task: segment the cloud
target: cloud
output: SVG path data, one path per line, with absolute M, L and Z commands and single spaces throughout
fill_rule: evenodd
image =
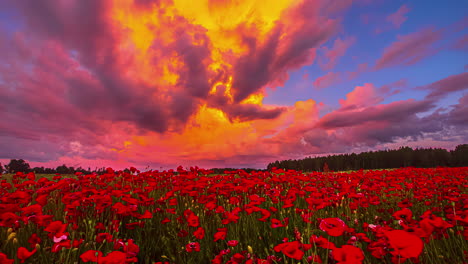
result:
M 413 65 L 426 58 L 433 55 L 438 52 L 438 49 L 434 47 L 434 44 L 441 39 L 442 35 L 439 31 L 433 28 L 427 28 L 417 32 L 402 36 L 400 34 L 397 38 L 397 41 L 393 42 L 390 46 L 386 47 L 381 57 L 376 61 L 375 69 L 378 70 L 385 68 L 404 65 L 406 66 Z
M 375 105 L 383 101 L 383 98 L 378 93 L 377 89 L 370 83 L 367 83 L 362 86 L 356 86 L 354 90 L 346 95 L 346 100 L 340 100 L 341 107 L 347 109 L 356 108 L 360 108 Z
M 330 71 L 325 74 L 325 75 L 318 77 L 314 80 L 313 84 L 316 89 L 323 89 L 333 85 L 339 84 L 348 81 L 352 80 L 356 78 L 361 74 L 367 71 L 368 69 L 367 63 L 360 63 L 354 71 L 342 72 L 334 72 Z
M 449 125 L 450 124 L 457 126 L 460 126 L 465 128 L 468 129 L 468 94 L 466 94 L 460 98 L 458 102 L 458 104 L 454 105 L 452 110 L 451 111 L 447 113 Z
M 468 34 L 466 34 L 458 38 L 455 42 L 452 47 L 453 49 L 462 51 L 467 52 L 468 50 Z
M 288 70 L 297 69 L 305 65 L 311 64 L 315 56 L 315 49 L 324 43 L 336 32 L 337 28 L 336 21 L 320 17 L 317 12 L 317 8 L 314 1 L 304 1 L 304 2 L 284 15 L 284 22 L 280 22 L 268 36 L 262 44 L 254 39 L 246 37 L 245 41 L 248 47 L 248 53 L 234 63 L 233 88 L 234 101 L 239 102 L 247 98 L 250 94 L 258 92 L 264 87 L 268 85 L 273 87 L 283 85 L 288 78 Z
M 330 48 L 325 47 L 320 50 L 323 50 L 323 56 L 320 61 L 319 59 L 319 64 L 322 70 L 330 70 L 334 68 L 338 62 L 339 58 L 343 56 L 346 52 L 349 47 L 355 43 L 356 39 L 357 38 L 351 37 L 349 37 L 343 40 L 339 38 L 335 40 L 332 47 Z
M 407 5 L 402 5 L 396 12 L 391 14 L 386 17 L 386 20 L 391 23 L 396 28 L 400 28 L 400 27 L 407 19 L 407 17 L 405 16 L 410 10 Z
M 386 105 L 370 106 L 363 109 L 339 111 L 333 112 L 324 116 L 317 125 L 319 127 L 329 129 L 334 128 L 351 127 L 357 124 L 362 124 L 383 121 L 400 122 L 402 117 L 414 115 L 414 114 L 427 111 L 433 108 L 434 106 L 424 101 L 417 101 L 409 99 L 409 100 L 394 102 Z M 341 104 L 346 105 L 346 101 Z
M 463 73 L 452 75 L 440 80 L 425 86 L 418 87 L 415 89 L 422 90 L 427 90 L 431 92 L 425 97 L 428 99 L 435 100 L 440 99 L 451 93 L 461 91 L 468 89 L 468 72 L 463 72 Z
M 341 82 L 341 74 L 339 73 L 331 72 L 327 72 L 325 75 L 317 78 L 315 80 L 313 83 L 314 87 L 318 89 L 322 89 Z
M 407 79 L 402 79 L 398 80 L 389 84 L 384 85 L 381 87 L 379 89 L 382 94 L 385 94 L 389 96 L 392 95 L 396 94 L 400 92 L 400 90 L 396 89 L 395 91 L 395 88 L 405 88 L 408 86 L 408 82 Z

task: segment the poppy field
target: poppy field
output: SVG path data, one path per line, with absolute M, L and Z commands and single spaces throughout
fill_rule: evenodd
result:
M 277 169 L 247 173 L 241 170 L 227 171 L 220 176 L 196 167 L 186 171 L 181 166 L 177 170 L 141 172 L 132 167 L 129 173 L 108 168 L 106 173 L 85 175 L 78 173 L 72 177 L 56 175 L 52 178 L 38 177 L 33 173 L 26 174 L 20 173 L 0 179 L 0 264 L 23 263 L 97 263 L 101 264 L 142 263 L 158 264 L 187 263 L 239 264 L 308 263 L 468 263 L 468 168 L 433 168 L 429 169 L 403 168 L 392 170 L 341 172 L 315 172 L 307 173 Z

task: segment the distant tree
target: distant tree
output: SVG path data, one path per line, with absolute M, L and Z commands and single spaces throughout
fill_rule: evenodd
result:
M 44 167 L 35 167 L 31 170 L 35 173 L 38 174 L 44 174 L 45 172 L 45 171 Z
M 468 166 L 468 144 L 464 144 L 462 145 L 458 145 L 452 153 L 452 165 L 457 166 Z
M 30 171 L 30 165 L 22 159 L 11 159 L 9 164 L 7 165 L 6 166 L 8 172 L 13 173 L 17 172 L 21 172 L 25 173 Z
M 0 173 L 1 175 L 4 171 L 4 169 L 1 163 L 0 164 Z
M 56 173 L 63 174 L 68 174 L 70 173 L 70 169 L 64 164 L 62 165 L 57 167 L 56 169 Z

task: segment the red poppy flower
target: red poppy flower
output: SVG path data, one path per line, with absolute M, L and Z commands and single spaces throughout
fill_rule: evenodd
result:
M 28 243 L 30 243 L 31 248 L 34 248 L 36 245 L 37 244 L 41 243 L 42 241 L 40 237 L 38 237 L 36 233 L 33 233 L 28 240 Z
M 362 263 L 364 259 L 364 255 L 361 249 L 354 246 L 348 245 L 344 245 L 340 248 L 335 248 L 332 252 L 334 260 L 336 260 L 338 264 L 357 264 Z
M 319 228 L 323 231 L 325 231 L 328 235 L 336 237 L 340 236 L 344 233 L 347 228 L 346 224 L 341 219 L 337 218 L 324 218 L 326 219 L 322 219 L 319 225 Z
M 189 252 L 195 251 L 198 252 L 200 251 L 200 244 L 197 242 L 192 242 L 186 245 L 186 251 Z
M 55 221 L 51 223 L 44 229 L 44 230 L 54 235 L 58 233 L 64 233 L 68 225 L 69 224 L 65 224 L 61 221 Z
M 228 246 L 234 247 L 238 245 L 239 242 L 236 240 L 231 240 L 229 241 L 228 242 Z
M 310 238 L 310 243 L 312 244 L 316 244 L 318 248 L 319 247 L 326 249 L 335 249 L 336 247 L 334 243 L 329 241 L 329 240 L 323 237 L 319 237 L 315 235 L 312 235 Z
M 280 251 L 287 256 L 291 258 L 299 260 L 303 258 L 304 253 L 301 249 L 302 245 L 299 241 L 292 241 L 294 242 L 290 242 L 282 243 L 274 247 L 275 252 L 280 252 Z
M 387 237 L 391 248 L 395 250 L 390 252 L 394 256 L 398 255 L 405 259 L 410 258 L 418 258 L 421 253 L 422 253 L 423 249 L 423 243 L 421 239 L 415 235 L 402 230 L 395 230 L 391 231 L 383 231 L 385 236 Z
M 393 217 L 397 220 L 404 220 L 408 221 L 412 219 L 412 215 L 413 215 L 411 210 L 407 208 L 404 208 L 400 210 L 395 212 L 393 215 Z
M 33 251 L 29 251 L 24 247 L 19 247 L 17 253 L 17 258 L 21 260 L 21 263 L 24 263 L 26 259 L 30 258 L 35 252 L 36 254 L 37 249 L 35 247 Z
M 236 254 L 235 253 L 231 259 L 232 263 L 234 264 L 238 264 L 242 263 L 245 258 L 245 256 L 241 255 L 243 254 L 237 253 Z
M 98 264 L 124 264 L 128 263 L 128 262 L 126 254 L 120 251 L 114 251 L 110 253 L 107 256 L 98 258 Z M 131 260 L 130 260 L 130 262 L 135 262 Z
M 227 232 L 227 228 L 218 228 L 218 230 L 214 235 L 214 240 L 215 242 L 219 240 L 224 240 L 226 238 Z
M 0 264 L 12 264 L 14 263 L 14 259 L 8 259 L 6 254 L 2 253 L 0 253 Z
M 133 239 L 129 239 L 125 245 L 124 248 L 124 252 L 130 257 L 134 257 L 139 253 L 140 249 L 138 245 L 134 244 L 134 243 Z
M 12 227 L 20 218 L 19 216 L 11 212 L 6 212 L 2 214 L 0 214 L 0 226 L 7 227 Z
M 322 260 L 319 255 L 313 254 L 312 255 L 307 257 L 307 262 L 310 263 L 319 263 L 319 264 L 323 263 Z
M 205 235 L 205 232 L 203 228 L 202 227 L 198 227 L 198 229 L 197 230 L 193 232 L 193 235 L 198 239 L 203 239 Z
M 111 234 L 107 233 L 99 233 L 96 237 L 96 242 L 98 243 L 102 243 L 105 239 L 106 241 L 107 242 L 111 242 L 113 238 L 113 236 Z
M 199 225 L 199 217 L 197 216 L 193 213 L 191 214 L 187 217 L 187 219 L 188 225 L 192 227 L 198 227 Z
M 73 240 L 72 245 L 73 248 L 77 248 L 83 243 L 84 239 L 80 239 L 78 240 Z
M 71 247 L 71 241 L 69 240 L 65 240 L 54 244 L 52 247 L 51 252 L 55 253 L 60 251 L 62 248 L 66 248 L 70 249 Z

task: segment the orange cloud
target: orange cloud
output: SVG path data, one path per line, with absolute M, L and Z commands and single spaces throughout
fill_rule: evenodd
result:
M 48 0 L 39 0 L 29 3 L 19 1 L 15 4 L 24 20 L 25 33 L 10 43 L 17 65 L 28 65 L 28 69 L 19 68 L 7 74 L 24 89 L 0 91 L 22 111 L 46 117 L 37 122 L 33 132 L 23 128 L 23 136 L 29 140 L 44 137 L 50 148 L 60 148 L 52 159 L 81 156 L 84 163 L 96 159 L 158 164 L 192 164 L 221 166 L 224 159 L 235 165 L 268 163 L 271 159 L 291 152 L 292 147 L 301 143 L 300 132 L 310 127 L 318 117 L 315 100 L 299 102 L 292 106 L 263 104 L 267 89 L 283 85 L 289 78 L 289 72 L 313 63 L 317 49 L 338 31 L 338 20 L 328 18 L 329 13 L 337 13 L 348 5 L 329 6 L 319 1 L 297 0 L 247 0 L 225 1 L 201 0 L 195 5 L 189 0 L 118 0 L 112 1 L 72 0 L 65 3 Z M 49 159 L 45 153 L 34 151 L 30 156 L 42 161 Z M 38 92 L 52 104 L 48 108 L 42 107 Z M 74 120 L 65 130 L 59 127 L 70 120 Z M 37 142 L 33 149 L 45 147 Z M 86 13 L 86 23 L 75 23 L 82 20 Z M 16 120 L 12 114 L 7 120 Z

